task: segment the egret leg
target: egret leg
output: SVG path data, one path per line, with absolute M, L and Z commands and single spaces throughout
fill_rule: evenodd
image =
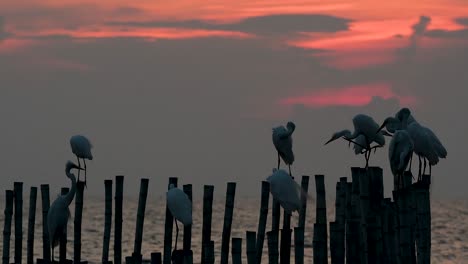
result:
M 179 231 L 178 224 L 177 225 L 177 221 L 174 217 L 174 219 L 176 226 L 176 236 L 175 249 L 173 250 L 177 250 L 178 235 Z
M 289 166 L 289 172 L 290 176 L 294 179 L 293 175 L 292 177 L 291 169 L 291 165 L 289 163 L 288 168 Z
M 87 174 L 86 163 L 85 159 L 83 159 L 84 165 L 85 175 L 85 179 L 84 184 L 85 182 L 85 186 L 87 189 L 86 181 L 87 183 L 87 176 L 86 178 Z
M 419 162 L 419 169 L 418 176 L 418 180 L 419 182 L 421 178 L 421 174 L 422 166 L 421 158 L 418 154 Z
M 409 164 L 409 170 L 411 173 L 412 160 L 413 154 L 411 154 Z
M 423 158 L 424 162 L 423 176 L 425 174 L 426 166 L 426 158 Z M 422 177 L 421 175 L 421 179 L 422 181 Z
M 52 247 L 52 263 L 54 263 L 54 247 Z
M 278 153 L 277 167 L 278 171 L 280 168 L 280 155 L 278 151 Z
M 78 167 L 82 168 L 81 167 L 80 160 L 78 156 L 77 155 Z M 78 183 L 80 180 L 80 171 L 82 170 L 78 170 Z
M 429 175 L 432 176 L 432 172 L 431 171 L 432 166 L 433 165 L 429 164 Z

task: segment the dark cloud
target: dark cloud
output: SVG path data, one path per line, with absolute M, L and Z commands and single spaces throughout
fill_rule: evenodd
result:
M 123 6 L 118 8 L 117 7 L 114 11 L 114 14 L 117 15 L 127 16 L 140 15 L 146 13 L 145 10 L 139 8 L 128 6 Z
M 468 17 L 459 17 L 461 18 L 456 18 L 455 21 L 457 23 L 464 26 L 468 26 Z
M 453 30 L 453 31 L 438 29 L 427 31 L 425 34 L 425 36 L 436 38 L 451 38 L 468 39 L 468 27 L 467 29 Z
M 303 31 L 308 32 L 334 32 L 348 29 L 350 20 L 348 19 L 325 15 L 299 15 L 273 15 L 248 18 L 236 23 L 228 24 L 215 24 L 198 20 L 182 21 L 178 22 L 162 21 L 134 22 L 108 22 L 109 25 L 129 26 L 138 27 L 176 27 L 202 29 L 217 30 L 227 30 L 240 31 L 264 35 L 279 34 L 285 34 Z
M 427 29 L 431 21 L 431 18 L 427 16 L 420 16 L 418 22 L 413 25 L 412 26 L 412 33 L 409 37 L 409 42 L 408 46 L 398 50 L 398 54 L 405 58 L 409 58 L 413 56 L 415 53 L 418 47 L 418 43 L 420 38 L 427 32 Z
M 3 17 L 1 15 L 0 18 L 0 41 L 7 38 L 8 37 L 12 35 L 10 33 L 6 31 L 5 21 Z

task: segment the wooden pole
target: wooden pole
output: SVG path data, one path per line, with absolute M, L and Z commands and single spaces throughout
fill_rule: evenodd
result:
M 422 182 L 416 184 L 416 190 L 417 216 L 417 228 L 419 237 L 417 241 L 418 255 L 418 263 L 424 263 L 422 264 L 430 263 L 431 249 L 431 219 L 430 196 L 430 175 L 422 175 Z
M 10 246 L 11 228 L 13 212 L 14 192 L 11 190 L 6 190 L 5 193 L 6 198 L 5 201 L 5 209 L 4 214 L 5 216 L 3 234 L 3 246 L 2 263 L 5 264 L 9 264 L 10 254 L 9 256 L 10 250 Z
M 336 234 L 335 235 L 336 241 L 335 243 L 337 248 L 336 253 L 336 263 L 345 263 L 345 229 L 346 207 L 346 201 L 347 177 L 341 177 L 339 182 L 337 182 L 336 190 L 335 215 L 335 220 L 336 224 L 335 229 Z M 330 240 L 331 238 L 331 232 L 330 230 Z
M 34 262 L 34 241 L 35 219 L 36 209 L 37 191 L 37 187 L 31 187 L 30 190 L 29 212 L 28 223 L 28 228 L 27 249 L 27 263 L 29 264 L 33 264 Z
M 291 214 L 286 213 L 286 211 L 282 211 L 284 212 L 283 221 L 283 227 L 281 231 L 280 252 L 280 263 L 285 264 L 289 264 L 290 262 L 291 240 L 291 230 L 290 226 L 291 218 Z
M 278 248 L 278 237 L 279 233 L 278 230 L 274 230 L 267 232 L 268 248 L 269 264 L 278 264 L 279 255 Z
M 23 204 L 23 182 L 14 182 L 14 208 L 15 230 L 15 243 L 14 258 L 16 264 L 22 264 L 22 240 L 23 230 L 22 226 Z
M 167 205 L 166 206 L 165 226 L 164 237 L 164 246 L 163 263 L 166 264 L 171 264 L 172 239 L 173 229 L 173 222 L 174 220 L 172 215 Z M 173 184 L 176 188 L 177 186 L 178 179 L 175 177 L 170 177 L 169 180 L 168 187 L 168 191 L 171 184 Z
M 160 252 L 153 252 L 155 253 L 151 253 L 151 264 L 161 264 L 162 262 L 162 257 Z
M 346 198 L 346 204 L 345 225 L 345 240 L 346 248 L 345 246 L 346 254 L 346 264 L 350 264 L 351 256 L 351 251 L 352 243 L 355 243 L 352 239 L 352 234 L 351 236 L 352 230 L 350 229 L 350 225 L 352 218 L 352 207 L 351 203 L 352 193 L 352 182 L 347 182 L 345 186 Z
M 368 263 L 368 258 L 367 231 L 367 224 L 366 220 L 370 210 L 370 204 L 369 200 L 370 192 L 370 173 L 369 171 L 371 168 L 366 169 L 362 168 L 359 171 L 359 179 L 360 205 L 360 209 L 361 213 L 360 214 L 361 234 L 360 247 L 361 263 L 364 264 Z
M 305 223 L 307 207 L 307 197 L 309 185 L 309 180 L 310 176 L 304 175 L 301 180 L 301 186 L 302 190 L 301 195 L 301 208 L 299 212 L 299 214 L 298 227 L 302 228 L 303 232 L 305 229 Z
M 330 237 L 330 241 L 329 243 L 330 247 L 330 251 L 331 263 L 334 264 L 343 263 L 339 261 L 339 247 L 338 236 L 339 223 L 335 221 L 336 222 L 329 222 Z
M 232 238 L 232 250 L 231 248 L 232 262 L 234 264 L 241 264 L 242 262 L 242 238 Z
M 205 244 L 205 258 L 203 262 L 201 263 L 209 264 L 213 264 L 215 260 L 214 257 L 214 242 L 215 241 L 211 240 Z
M 382 232 L 383 254 L 383 263 L 389 264 L 396 263 L 395 257 L 396 255 L 394 244 L 393 220 L 391 205 L 391 198 L 385 198 L 383 203 L 382 216 Z
M 142 260 L 141 248 L 143 233 L 144 222 L 148 189 L 149 179 L 145 178 L 141 179 L 140 188 L 139 199 L 137 213 L 136 226 L 135 233 L 134 250 L 132 256 L 133 263 L 140 264 Z
M 59 251 L 59 259 L 60 263 L 66 263 L 66 258 L 67 240 L 67 230 L 65 230 L 64 234 L 61 238 L 60 240 Z M 69 192 L 69 188 L 67 187 L 63 187 L 61 190 L 61 194 L 62 196 L 65 195 Z
M 209 244 L 211 240 L 211 232 L 212 214 L 213 194 L 214 190 L 214 186 L 210 185 L 205 185 L 204 187 L 203 206 L 203 212 L 202 235 L 202 253 L 201 251 L 202 257 L 202 261 L 206 260 L 205 259 L 205 248 L 210 246 Z
M 326 197 L 324 179 L 324 175 L 315 175 L 316 189 L 316 223 L 314 224 L 313 245 L 314 259 L 314 263 L 328 263 L 327 237 L 327 224 Z
M 51 253 L 49 233 L 48 230 L 48 225 L 47 218 L 48 212 L 50 205 L 49 189 L 49 185 L 47 184 L 42 184 L 41 186 L 42 208 L 43 238 L 43 260 L 46 262 L 50 262 Z
M 227 185 L 226 197 L 225 208 L 224 221 L 222 234 L 221 255 L 221 264 L 227 264 L 229 257 L 229 245 L 231 237 L 231 231 L 233 216 L 234 204 L 235 200 L 236 182 L 228 182 Z
M 75 199 L 75 206 L 74 229 L 74 263 L 81 263 L 81 233 L 82 215 L 84 195 L 84 182 L 77 182 L 77 189 Z
M 246 248 L 247 260 L 248 264 L 256 264 L 256 240 L 256 232 L 252 231 L 246 231 L 246 238 L 247 244 Z
M 409 218 L 409 189 L 405 188 L 397 191 L 393 191 L 393 195 L 397 206 L 397 210 L 399 225 L 399 256 L 401 263 L 411 263 L 411 236 Z
M 304 262 L 304 231 L 302 227 L 295 227 L 294 230 L 294 237 L 295 257 L 295 264 L 303 264 Z
M 259 264 L 261 263 L 264 241 L 265 237 L 266 225 L 268 213 L 270 186 L 269 182 L 265 181 L 262 181 L 261 194 L 261 202 L 258 226 L 256 244 L 256 251 L 257 257 L 256 255 L 257 263 Z
M 193 252 L 191 249 L 192 229 L 192 225 L 186 225 L 188 226 L 184 226 L 183 243 L 184 260 L 184 264 L 193 264 Z M 183 185 L 183 190 L 187 195 L 190 201 L 192 202 L 192 185 L 190 184 L 187 184 Z
M 115 209 L 114 228 L 115 226 L 114 235 L 114 264 L 122 264 L 122 233 L 123 211 L 123 192 L 124 176 L 116 176 L 115 181 L 116 182 L 115 189 Z
M 109 250 L 110 240 L 112 216 L 112 184 L 113 184 L 112 180 L 104 180 L 105 190 L 105 222 L 103 240 L 103 241 L 102 263 L 107 264 L 109 261 Z
M 351 214 L 349 222 L 347 225 L 347 229 L 348 231 L 347 236 L 349 237 L 347 250 L 349 250 L 349 256 L 347 259 L 347 263 L 361 263 L 361 258 L 359 249 L 361 238 L 361 228 L 360 219 L 361 215 L 360 204 L 360 191 L 359 193 L 360 185 L 359 180 L 360 176 L 360 172 L 361 168 L 357 167 L 351 167 L 352 179 L 351 202 Z
M 279 235 L 280 229 L 279 227 L 280 223 L 281 209 L 279 201 L 278 201 L 274 198 L 273 197 L 272 204 L 272 225 L 271 230 L 277 233 L 278 240 L 275 240 L 277 244 L 275 245 L 270 245 L 272 246 L 276 246 L 276 247 L 278 251 L 279 243 Z

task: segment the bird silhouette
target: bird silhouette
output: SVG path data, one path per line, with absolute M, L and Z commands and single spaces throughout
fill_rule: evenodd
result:
M 274 199 L 278 201 L 283 208 L 287 214 L 292 214 L 292 212 L 297 211 L 301 208 L 302 203 L 301 198 L 302 189 L 286 171 L 273 168 L 273 174 L 266 179 L 270 185 L 270 191 Z
M 177 249 L 177 245 L 179 229 L 177 224 L 177 220 L 181 222 L 185 226 L 192 225 L 192 203 L 186 193 L 180 189 L 175 187 L 174 184 L 170 184 L 169 189 L 166 195 L 168 209 L 169 209 L 174 219 L 176 226 L 176 236 L 175 249 Z
M 278 161 L 277 168 L 279 171 L 280 165 L 280 157 L 288 167 L 290 176 L 292 177 L 291 170 L 291 166 L 294 161 L 294 155 L 292 149 L 292 134 L 295 130 L 296 125 L 292 122 L 288 122 L 286 126 L 279 126 L 272 129 L 272 137 L 273 143 L 277 151 L 278 155 Z
M 414 147 L 413 142 L 408 132 L 404 130 L 396 130 L 389 145 L 389 158 L 391 171 L 394 176 L 394 182 L 398 189 L 402 187 L 403 180 L 403 174 L 407 167 L 409 163 L 411 157 L 413 153 Z
M 372 149 L 376 150 L 376 149 L 385 145 L 385 140 L 384 136 L 389 134 L 384 130 L 379 130 L 379 125 L 375 122 L 373 118 L 367 115 L 363 114 L 357 114 L 352 120 L 354 128 L 354 133 L 346 129 L 334 133 L 330 139 L 324 144 L 326 145 L 340 138 L 344 139 L 355 145 L 354 149 L 356 154 L 364 154 L 366 161 L 366 168 L 367 168 Z M 378 144 L 373 147 L 370 146 L 374 141 Z
M 427 163 L 429 163 L 429 175 L 431 175 L 432 170 L 432 166 L 438 164 L 440 158 L 446 158 L 447 154 L 447 151 L 438 138 L 432 130 L 422 125 L 412 116 L 411 111 L 407 108 L 403 108 L 393 117 L 389 117 L 385 119 L 380 128 L 386 127 L 387 130 L 394 128 L 406 130 L 410 136 L 414 146 L 414 153 L 419 157 L 419 162 L 418 181 L 422 180 L 422 175 L 425 174 Z M 410 171 L 411 167 L 412 159 L 410 159 Z M 424 170 L 421 168 L 424 161 Z M 423 161 L 420 161 L 422 157 Z
M 66 232 L 68 220 L 70 216 L 69 206 L 74 198 L 76 190 L 76 179 L 75 175 L 70 171 L 73 169 L 83 170 L 78 166 L 69 160 L 66 164 L 65 172 L 67 176 L 71 181 L 71 187 L 68 193 L 64 195 L 59 195 L 51 205 L 48 212 L 47 217 L 47 222 L 49 235 L 52 248 L 52 262 L 54 259 L 54 248 L 59 244 L 60 238 L 64 236 Z
M 76 135 L 71 137 L 70 142 L 73 154 L 75 154 L 77 158 L 78 164 L 81 167 L 80 159 L 82 159 L 84 163 L 85 179 L 85 187 L 86 185 L 86 176 L 87 174 L 86 159 L 91 160 L 93 160 L 93 156 L 91 152 L 92 145 L 89 140 L 84 136 L 80 135 Z M 79 182 L 80 172 L 78 172 L 78 180 Z

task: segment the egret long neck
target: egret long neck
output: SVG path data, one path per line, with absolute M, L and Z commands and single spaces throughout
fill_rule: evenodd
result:
M 76 189 L 76 178 L 73 173 L 67 172 L 67 176 L 70 178 L 71 182 L 71 187 L 69 191 L 65 196 L 64 198 L 68 206 L 71 203 L 75 195 Z

